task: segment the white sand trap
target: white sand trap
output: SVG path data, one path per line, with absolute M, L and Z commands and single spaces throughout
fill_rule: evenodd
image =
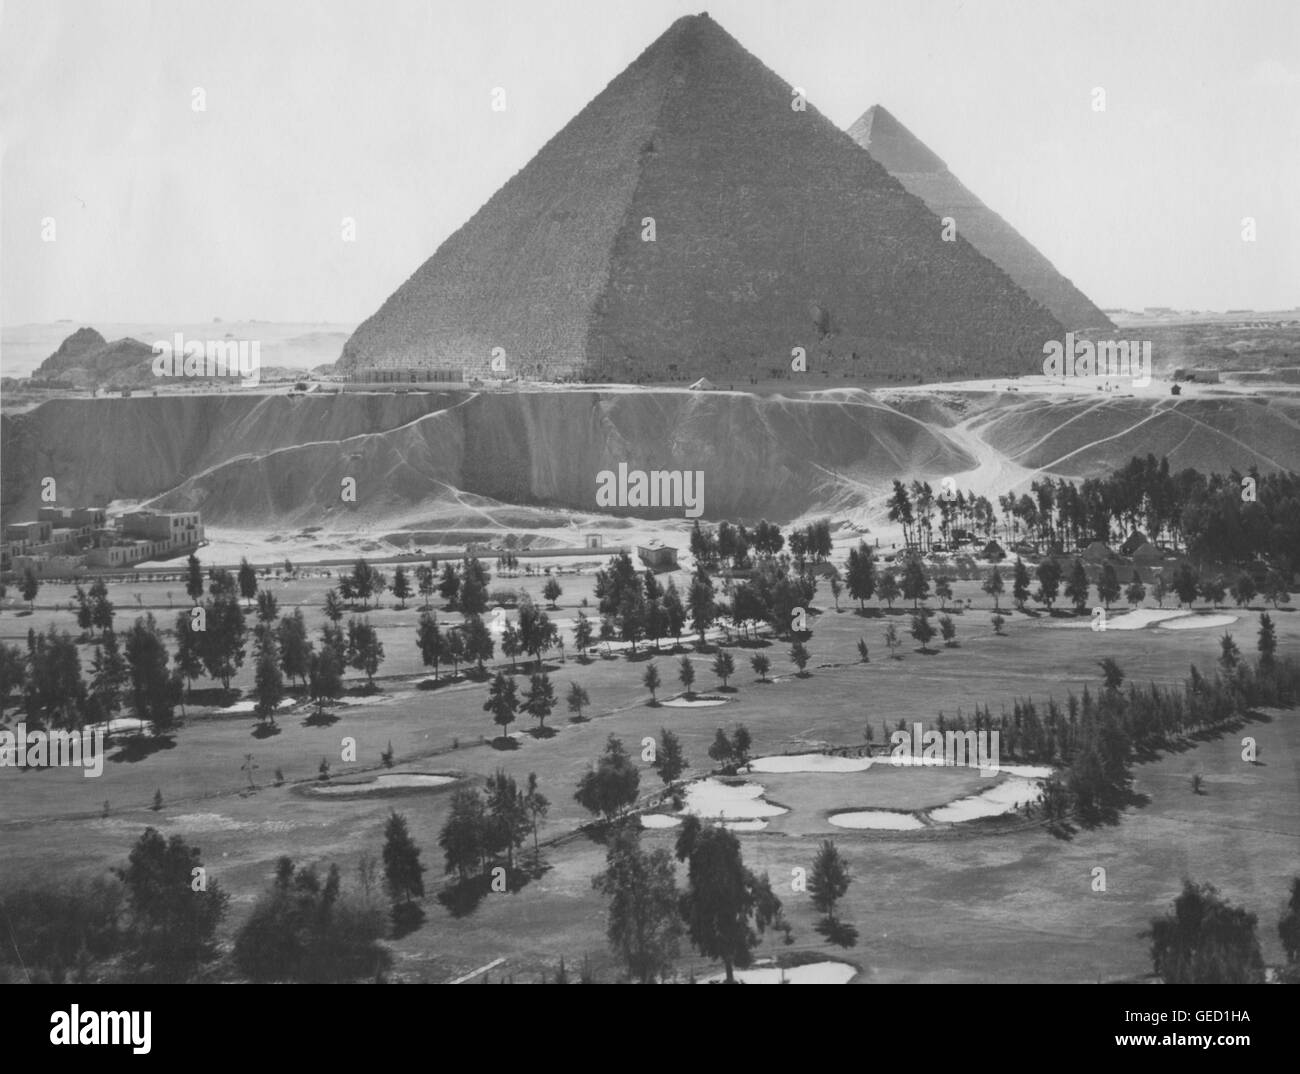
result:
M 1239 617 L 1229 614 L 1190 614 L 1161 624 L 1162 629 L 1181 630 L 1204 629 L 1226 627 L 1236 622 Z
M 246 700 L 233 703 L 220 709 L 223 714 L 254 714 L 257 702 L 253 700 Z M 292 708 L 297 700 L 290 698 L 284 698 L 276 706 L 276 712 Z
M 108 735 L 141 734 L 147 729 L 151 729 L 151 723 L 132 717 L 118 717 L 106 722 L 87 724 L 85 730 L 92 732 L 103 731 Z
M 1012 776 L 1004 781 L 976 795 L 961 799 L 930 811 L 929 818 L 940 823 L 954 823 L 1001 815 L 1010 812 L 1027 801 L 1038 801 L 1043 794 L 1039 780 Z
M 371 781 L 359 783 L 321 784 L 313 785 L 314 794 L 343 796 L 361 795 L 394 788 L 406 788 L 410 787 L 423 788 L 442 786 L 456 781 L 457 777 L 453 776 L 410 773 L 384 774 Z
M 686 802 L 682 812 L 704 818 L 734 821 L 753 820 L 785 814 L 789 810 L 762 800 L 764 789 L 761 785 L 752 783 L 728 784 L 711 778 L 691 783 L 686 789 Z
M 778 967 L 758 967 L 734 972 L 735 980 L 745 984 L 779 984 L 783 982 L 791 984 L 847 984 L 858 972 L 855 967 L 841 962 L 826 961 L 782 969 Z M 719 972 L 701 980 L 705 983 L 718 983 L 725 980 L 725 972 Z
M 698 697 L 694 699 L 678 698 L 663 700 L 660 705 L 664 707 L 710 707 L 728 704 L 728 698 Z
M 1137 630 L 1167 620 L 1179 618 L 1188 614 L 1184 609 L 1163 609 L 1139 608 L 1131 611 L 1107 616 L 1105 622 L 1105 631 L 1118 630 Z M 1060 627 L 1091 629 L 1093 620 L 1085 616 L 1076 621 L 1059 624 Z
M 841 828 L 864 830 L 869 829 L 903 831 L 919 830 L 926 826 L 914 814 L 883 810 L 863 810 L 836 814 L 829 817 L 830 823 Z
M 749 765 L 750 770 L 756 772 L 787 773 L 821 772 L 842 773 L 863 771 L 871 767 L 873 759 L 869 757 L 850 757 L 816 753 L 792 755 L 777 755 L 754 759 Z
M 664 829 L 676 827 L 681 824 L 681 818 L 664 814 L 645 814 L 640 817 L 643 829 Z M 732 831 L 758 831 L 767 828 L 767 821 L 759 819 L 746 820 L 722 821 L 721 826 Z

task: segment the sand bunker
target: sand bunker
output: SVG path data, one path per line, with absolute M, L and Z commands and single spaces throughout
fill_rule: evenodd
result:
M 905 831 L 918 830 L 926 826 L 915 814 L 881 810 L 863 810 L 832 815 L 828 818 L 831 824 L 841 828 Z
M 954 823 L 1002 815 L 1012 811 L 1027 802 L 1038 801 L 1042 795 L 1040 781 L 1012 775 L 1007 779 L 976 795 L 961 799 L 930 811 L 929 815 L 932 820 L 941 823 Z
M 373 780 L 359 783 L 316 784 L 311 786 L 314 794 L 333 796 L 352 796 L 380 792 L 397 788 L 428 788 L 444 786 L 457 780 L 456 776 L 412 773 L 380 775 Z
M 1161 629 L 1179 630 L 1204 629 L 1226 627 L 1236 622 L 1239 617 L 1229 614 L 1190 614 L 1161 624 Z
M 816 753 L 806 754 L 770 756 L 754 759 L 749 765 L 749 770 L 754 772 L 787 773 L 821 772 L 842 773 L 864 771 L 872 766 L 874 759 L 869 757 L 850 757 Z
M 682 818 L 665 814 L 643 814 L 640 819 L 643 828 L 652 829 L 665 829 L 680 826 Z M 759 831 L 765 829 L 768 825 L 767 821 L 759 819 L 741 820 L 712 821 L 727 829 L 733 831 Z
M 780 815 L 787 813 L 787 809 L 762 800 L 764 789 L 761 785 L 752 783 L 726 783 L 710 777 L 690 784 L 686 789 L 686 800 L 683 812 L 701 817 L 729 820 L 751 820 Z
M 727 704 L 728 698 L 709 696 L 697 696 L 697 698 L 689 699 L 679 697 L 665 700 L 659 703 L 664 707 L 712 707 Z
M 856 968 L 846 963 L 827 961 L 786 968 L 774 967 L 758 967 L 734 972 L 735 980 L 745 984 L 847 984 L 858 972 Z M 705 983 L 717 983 L 725 980 L 725 972 L 720 972 L 701 979 Z

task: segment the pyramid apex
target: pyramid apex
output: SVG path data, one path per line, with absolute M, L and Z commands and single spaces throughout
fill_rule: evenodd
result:
M 946 164 L 899 121 L 882 104 L 873 104 L 846 132 L 891 173 L 936 173 L 948 171 Z

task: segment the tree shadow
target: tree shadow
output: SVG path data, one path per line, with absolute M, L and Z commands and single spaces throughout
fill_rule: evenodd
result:
M 340 717 L 331 711 L 320 710 L 310 714 L 302 720 L 301 725 L 304 727 L 326 727 L 331 726 L 338 721 Z
M 498 736 L 490 741 L 492 748 L 502 751 L 509 751 L 516 750 L 520 747 L 518 741 L 508 736 Z
M 126 762 L 131 763 L 143 760 L 155 753 L 175 748 L 175 740 L 173 734 L 167 734 L 149 736 L 132 735 L 123 742 L 117 752 L 110 756 L 109 760 L 116 763 Z
M 281 729 L 279 725 L 275 723 L 258 722 L 254 727 L 251 733 L 252 737 L 262 740 L 279 735 L 281 733 Z
M 859 931 L 851 924 L 841 921 L 832 921 L 828 919 L 824 919 L 813 927 L 815 931 L 829 942 L 844 948 L 856 947 L 859 937 Z
M 530 728 L 523 732 L 535 739 L 547 739 L 555 737 L 558 733 L 557 729 L 543 725 L 536 727 Z
M 425 914 L 422 908 L 416 902 L 407 902 L 393 906 L 391 913 L 391 918 L 393 926 L 393 939 L 399 939 L 417 930 L 425 922 Z

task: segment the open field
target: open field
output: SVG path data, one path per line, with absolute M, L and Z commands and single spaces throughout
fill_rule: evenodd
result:
M 660 661 L 662 700 L 678 692 L 674 654 L 575 660 L 569 628 L 584 597 L 594 604 L 592 576 L 564 575 L 558 609 L 549 613 L 566 630 L 567 656 L 546 661 L 560 698 L 574 680 L 591 693 L 590 720 L 573 724 L 560 704 L 550 721 L 555 737 L 534 739 L 525 723 L 513 724 L 517 749 L 496 750 L 482 682 L 463 680 L 431 690 L 414 641 L 420 602 L 369 610 L 387 652 L 371 697 L 360 691 L 365 676 L 348 672 L 349 693 L 328 725 L 312 725 L 306 705 L 278 716 L 279 732 L 262 738 L 250 712 L 222 712 L 206 679 L 169 746 L 140 759 L 110 759 L 98 780 L 71 770 L 0 770 L 0 810 L 5 879 L 92 874 L 121 861 L 146 825 L 186 836 L 233 899 L 224 934 L 231 936 L 282 853 L 300 861 L 338 862 L 352 883 L 362 852 L 378 853 L 382 824 L 391 807 L 406 813 L 433 881 L 442 873 L 437 839 L 454 785 L 332 797 L 303 795 L 291 784 L 314 779 L 322 757 L 330 757 L 334 781 L 377 774 L 381 753 L 391 741 L 398 773 L 447 773 L 479 780 L 501 766 L 521 781 L 534 770 L 552 804 L 543 840 L 574 831 L 587 817 L 571 796 L 578 779 L 612 732 L 636 755 L 641 738 L 667 726 L 681 736 L 692 775 L 709 770 L 706 751 L 716 728 L 743 722 L 753 734 L 755 755 L 860 745 L 869 722 L 879 744 L 899 721 L 928 720 L 988 702 L 995 712 L 1018 696 L 1055 697 L 1100 681 L 1096 661 L 1112 655 L 1137 681 L 1180 682 L 1190 661 L 1208 671 L 1224 628 L 1098 632 L 1064 628 L 1074 617 L 1008 612 L 1004 638 L 990 629 L 991 603 L 972 581 L 954 584 L 956 599 L 973 601 L 956 619 L 960 646 L 921 655 L 908 637 L 897 662 L 887 659 L 882 627 L 892 618 L 906 638 L 905 601 L 890 615 L 872 607 L 862 615 L 845 599 L 836 613 L 824 584 L 817 594 L 808 677 L 798 678 L 784 642 L 736 645 L 737 672 L 726 705 L 709 708 L 652 707 L 639 681 L 647 659 Z M 768 938 L 758 954 L 818 951 L 851 959 L 862 969 L 858 981 L 1130 979 L 1151 969 L 1139 931 L 1172 900 L 1184 875 L 1217 884 L 1228 898 L 1258 912 L 1265 960 L 1281 960 L 1275 923 L 1300 855 L 1299 715 L 1288 711 L 1135 768 L 1135 791 L 1150 798 L 1111 827 L 1080 831 L 1066 842 L 1013 818 L 945 826 L 913 834 L 848 831 L 828 824 L 826 814 L 854 808 L 924 809 L 976 792 L 989 782 L 971 770 L 896 769 L 882 763 L 856 773 L 755 773 L 767 799 L 790 808 L 761 832 L 740 834 L 747 865 L 770 872 L 796 933 L 793 948 Z M 604 847 L 581 834 L 542 849 L 547 871 L 513 894 L 489 894 L 468 914 L 453 916 L 430 887 L 424 927 L 394 943 L 397 979 L 446 981 L 502 957 L 494 973 L 532 979 L 564 958 L 572 970 L 588 955 L 599 978 L 614 977 L 603 937 L 604 905 L 589 879 L 603 867 Z M 839 913 L 861 931 L 859 946 L 845 952 L 822 941 L 807 896 L 790 893 L 791 868 L 810 865 L 819 841 L 833 835 L 855 878 Z M 0 615 L 0 640 L 21 645 L 28 629 L 54 624 L 75 632 L 67 585 L 42 587 L 34 614 L 9 601 Z M 120 629 L 138 613 L 135 591 L 166 627 L 187 602 L 181 592 L 170 609 L 161 586 L 111 586 Z M 319 631 L 325 579 L 270 584 L 284 613 L 301 603 L 313 636 Z M 1240 618 L 1227 629 L 1252 653 L 1259 606 L 1217 610 Z M 1274 613 L 1280 653 L 1296 650 L 1300 620 L 1287 609 Z M 717 690 L 708 652 L 684 646 L 697 666 L 696 690 Z M 760 646 L 772 658 L 772 683 L 759 683 L 747 663 Z M 1240 736 L 1257 737 L 1263 764 L 1242 762 Z M 541 578 L 493 579 L 529 591 L 541 605 Z M 343 738 L 356 739 L 357 764 L 339 760 Z M 645 834 L 648 845 L 672 845 L 672 829 Z M 1107 870 L 1107 892 L 1090 890 L 1095 867 Z M 256 763 L 254 792 L 241 768 L 248 753 Z M 859 636 L 871 646 L 870 664 L 856 662 Z M 1206 795 L 1191 794 L 1193 772 L 1204 775 Z M 248 662 L 233 685 L 252 689 Z M 156 789 L 164 796 L 161 813 L 148 809 Z M 658 784 L 646 764 L 642 792 Z M 681 968 L 709 968 L 691 955 Z M 278 767 L 289 785 L 271 786 Z

